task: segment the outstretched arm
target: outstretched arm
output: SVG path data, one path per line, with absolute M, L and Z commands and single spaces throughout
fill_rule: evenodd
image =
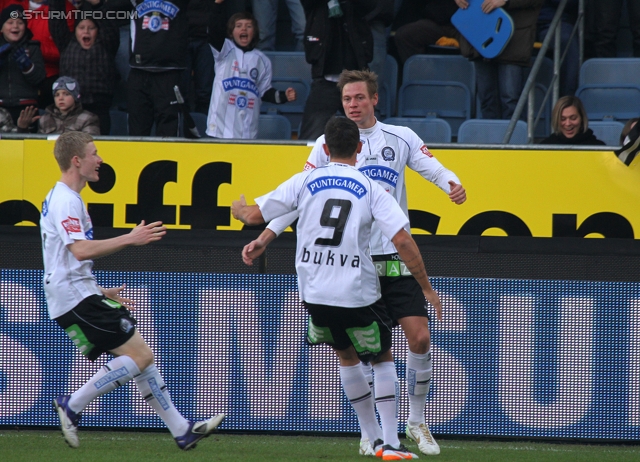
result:
M 77 260 L 81 261 L 94 259 L 109 255 L 119 251 L 129 246 L 138 246 L 145 245 L 160 240 L 166 233 L 166 227 L 159 221 L 147 224 L 143 220 L 139 225 L 134 228 L 130 233 L 113 238 L 102 240 L 77 240 L 73 243 L 67 246 Z
M 243 262 L 251 267 L 253 265 L 253 261 L 264 253 L 269 243 L 274 240 L 277 236 L 274 232 L 268 229 L 265 229 L 258 238 L 248 244 L 243 248 L 242 255 Z
M 258 205 L 247 205 L 244 195 L 240 195 L 240 200 L 233 201 L 231 209 L 233 217 L 246 225 L 255 226 L 264 223 L 265 221 Z
M 436 311 L 437 319 L 442 321 L 442 309 L 440 300 L 438 295 L 431 285 L 426 271 L 422 257 L 416 244 L 412 237 L 406 230 L 402 229 L 391 239 L 398 252 L 404 264 L 414 277 L 421 287 L 424 295 L 427 301 L 432 304 Z

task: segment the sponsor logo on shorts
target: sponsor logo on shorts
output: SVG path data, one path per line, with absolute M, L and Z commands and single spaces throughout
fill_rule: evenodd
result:
M 124 318 L 120 320 L 120 329 L 125 333 L 126 333 L 130 332 L 133 328 L 133 324 L 128 319 L 124 319 Z

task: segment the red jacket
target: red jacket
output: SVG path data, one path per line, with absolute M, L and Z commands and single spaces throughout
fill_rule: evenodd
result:
M 37 17 L 34 13 L 31 18 L 27 20 L 27 26 L 33 34 L 33 40 L 39 41 L 42 54 L 45 64 L 46 77 L 48 78 L 59 74 L 59 67 L 60 53 L 53 40 L 49 31 L 48 19 L 49 5 L 43 4 L 37 9 L 38 13 Z M 10 4 L 21 4 L 25 10 L 31 10 L 29 0 L 0 0 L 0 11 Z M 74 18 L 70 14 L 67 20 L 70 31 L 74 31 Z M 66 1 L 66 12 L 73 10 L 72 4 Z

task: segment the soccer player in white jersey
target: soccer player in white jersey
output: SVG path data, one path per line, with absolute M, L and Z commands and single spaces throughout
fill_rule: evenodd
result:
M 407 127 L 388 125 L 376 120 L 374 110 L 378 100 L 376 74 L 369 71 L 343 71 L 338 83 L 346 116 L 357 124 L 363 144 L 362 151 L 357 155 L 356 165 L 364 174 L 378 183 L 394 198 L 408 217 L 407 196 L 405 182 L 405 167 L 412 169 L 447 193 L 454 204 L 462 204 L 466 199 L 466 192 L 457 176 L 438 161 L 417 134 Z M 420 296 L 421 290 L 414 278 L 404 270 L 393 243 L 381 233 L 374 223 L 371 242 L 371 254 L 378 270 L 382 291 L 382 298 L 395 325 L 401 325 L 408 342 L 409 349 L 406 366 L 406 384 L 409 401 L 409 416 L 406 428 L 407 437 L 417 442 L 421 452 L 430 455 L 440 454 L 440 449 L 424 420 L 425 405 L 432 375 L 431 346 L 427 310 Z M 259 238 L 267 245 L 295 220 L 296 213 L 272 221 Z M 327 164 L 328 158 L 322 147 L 325 142 L 324 134 L 316 141 L 305 166 L 305 170 L 317 168 Z M 371 446 L 373 438 L 363 430 L 360 453 L 367 456 L 373 453 Z M 365 364 L 369 382 L 371 376 L 370 367 Z
M 209 435 L 224 418 L 223 413 L 202 422 L 187 421 L 176 409 L 161 375 L 155 366 L 153 352 L 135 327 L 136 322 L 127 308 L 134 303 L 122 296 L 123 286 L 106 289 L 98 286 L 92 273 L 93 259 L 109 255 L 130 246 L 139 246 L 160 240 L 167 231 L 161 222 L 141 223 L 128 234 L 105 240 L 93 240 L 93 227 L 80 193 L 88 181 L 98 181 L 101 162 L 91 135 L 81 132 L 65 132 L 55 141 L 54 154 L 62 173 L 61 178 L 47 195 L 43 203 L 40 223 L 44 263 L 44 289 L 50 317 L 65 331 L 83 355 L 93 362 L 106 351 L 115 356 L 79 389 L 70 395 L 58 397 L 52 401 L 60 420 L 62 432 L 68 445 L 73 448 L 80 447 L 77 431 L 82 411 L 92 400 L 134 379 L 141 395 L 153 408 L 169 429 L 180 449 L 187 450 L 193 448 L 200 439 Z
M 412 459 L 417 457 L 400 444 L 397 433 L 396 392 L 398 380 L 391 352 L 391 321 L 380 301 L 380 288 L 375 266 L 369 255 L 373 220 L 377 225 L 377 230 L 394 244 L 407 269 L 420 287 L 422 304 L 428 299 L 441 317 L 441 307 L 438 295 L 431 286 L 419 251 L 409 232 L 409 220 L 391 196 L 375 182 L 355 168 L 356 155 L 362 148 L 356 124 L 348 119 L 334 117 L 326 125 L 324 151 L 331 159 L 326 166 L 297 174 L 269 194 L 256 199 L 258 205 L 247 206 L 243 196 L 231 206 L 234 217 L 246 224 L 255 225 L 283 215 L 294 210 L 298 212 L 296 266 L 300 295 L 310 316 L 308 336 L 312 343 L 329 343 L 339 356 L 341 382 L 346 395 L 357 413 L 361 429 L 375 438 L 373 445 L 376 454 L 386 460 Z M 382 436 L 376 418 L 370 388 L 359 360 L 371 362 L 375 373 L 375 399 L 382 426 Z M 258 238 L 243 249 L 243 260 L 249 264 L 264 251 L 266 244 Z M 384 445 L 377 440 L 381 435 Z
M 267 56 L 255 47 L 259 40 L 259 31 L 257 22 L 250 12 L 240 12 L 233 15 L 228 21 L 226 29 L 229 39 L 219 33 L 225 29 L 219 25 L 210 31 L 210 41 L 215 63 L 215 76 L 207 122 L 207 135 L 217 138 L 230 138 L 253 139 L 257 138 L 261 101 L 283 104 L 296 99 L 296 90 L 290 87 L 285 91 L 279 91 L 271 87 L 272 75 L 271 62 Z M 217 1 L 213 6 L 214 23 L 219 22 L 216 17 L 223 17 L 223 10 Z

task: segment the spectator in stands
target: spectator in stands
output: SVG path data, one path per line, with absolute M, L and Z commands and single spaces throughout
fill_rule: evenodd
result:
M 28 30 L 23 7 L 15 3 L 4 8 L 0 13 L 0 106 L 4 107 L 10 114 L 13 121 L 17 121 L 21 111 L 26 107 L 32 105 L 37 105 L 38 91 L 38 86 L 45 77 L 45 66 L 38 42 L 32 40 L 33 34 Z
M 296 91 L 291 87 L 284 91 L 278 91 L 271 86 L 272 71 L 269 59 L 255 47 L 259 40 L 258 23 L 250 12 L 240 12 L 233 15 L 227 22 L 226 32 L 228 39 L 224 35 L 224 29 L 221 24 L 224 20 L 222 3 L 217 1 L 213 6 L 211 33 L 210 39 L 215 63 L 215 78 L 207 122 L 207 135 L 218 138 L 232 138 L 253 139 L 257 138 L 261 101 L 282 104 L 296 99 Z
M 620 139 L 620 145 L 623 146 L 629 142 L 628 137 L 630 132 L 640 119 L 640 118 L 636 117 L 636 118 L 629 119 L 625 124 L 621 132 Z
M 131 11 L 132 5 L 137 14 L 131 23 L 131 34 L 132 40 L 130 58 L 131 69 L 127 81 L 127 100 L 129 136 L 150 136 L 155 122 L 155 135 L 161 137 L 174 137 L 179 135 L 179 117 L 180 109 L 174 87 L 180 87 L 187 62 L 188 38 L 187 0 L 173 0 L 168 4 L 151 0 L 107 0 L 105 7 L 107 10 L 124 11 Z
M 59 77 L 59 67 L 60 53 L 49 31 L 49 5 L 48 0 L 22 0 L 21 4 L 25 10 L 30 10 L 31 14 L 29 18 L 28 25 L 29 30 L 33 33 L 33 40 L 40 42 L 40 48 L 44 60 L 46 76 L 39 86 L 39 98 L 38 107 L 43 109 L 53 103 L 52 95 L 50 90 L 53 83 Z M 73 30 L 74 22 L 74 16 L 69 14 L 67 18 L 67 23 L 70 30 Z M 74 8 L 70 0 L 65 2 L 67 14 L 71 12 Z
M 429 46 L 434 45 L 443 37 L 456 39 L 459 35 L 458 31 L 451 23 L 451 17 L 458 9 L 455 0 L 422 0 L 413 2 L 419 4 L 420 9 L 413 11 L 414 18 L 419 18 L 398 28 L 394 37 L 400 64 L 402 67 L 408 58 L 417 54 L 425 54 L 429 52 Z
M 95 135 L 100 135 L 100 121 L 96 115 L 83 109 L 80 99 L 80 88 L 77 81 L 71 77 L 63 76 L 57 79 L 52 86 L 52 92 L 55 103 L 46 108 L 45 114 L 41 116 L 36 116 L 35 108 L 31 107 L 24 110 L 17 122 L 19 132 L 24 132 L 34 120 L 40 119 L 38 133 L 48 134 L 61 133 L 68 131 L 80 131 Z
M 496 58 L 489 60 L 482 58 L 476 49 L 461 35 L 460 40 L 461 53 L 470 59 L 474 60 L 476 70 L 477 86 L 477 93 L 480 100 L 482 119 L 511 119 L 524 86 L 525 68 L 530 66 L 531 56 L 536 34 L 536 24 L 539 12 L 544 0 L 484 0 L 482 4 L 482 11 L 487 14 L 496 9 L 502 7 L 512 18 L 514 25 L 514 31 L 510 41 L 503 51 Z M 455 0 L 457 5 L 464 10 L 470 5 L 467 0 Z
M 90 14 L 92 10 L 90 6 L 85 4 L 82 14 L 77 15 L 74 32 L 69 31 L 67 24 L 62 16 L 52 17 L 49 21 L 51 34 L 61 53 L 60 66 L 60 74 L 74 78 L 83 90 L 83 105 L 84 109 L 96 115 L 100 121 L 100 133 L 109 135 L 111 123 L 109 112 L 112 104 L 117 78 L 115 63 L 115 57 L 119 44 L 119 29 L 114 21 L 107 19 L 96 19 Z M 64 11 L 66 0 L 52 0 L 50 10 L 60 12 Z
M 592 130 L 588 126 L 588 118 L 582 102 L 578 97 L 572 96 L 564 96 L 557 101 L 552 113 L 552 134 L 541 142 L 541 144 L 589 145 L 605 145 L 605 142 L 597 139 Z
M 261 36 L 256 47 L 262 51 L 274 51 L 276 48 L 276 21 L 278 14 L 278 0 L 252 0 L 252 10 L 256 20 L 260 24 Z M 303 39 L 306 21 L 303 8 L 299 0 L 285 0 L 291 20 L 291 27 L 294 38 L 294 51 L 303 51 Z
M 188 42 L 186 67 L 183 76 L 182 88 L 190 110 L 201 113 L 207 114 L 211 98 L 212 87 L 214 78 L 214 61 L 208 40 L 208 31 L 211 19 L 212 0 L 190 0 L 187 8 L 188 28 Z M 193 93 L 190 91 L 193 83 Z
M 5 133 L 10 132 L 17 132 L 17 127 L 13 121 L 11 114 L 4 108 L 0 107 L 0 131 Z
M 376 8 L 377 1 L 353 0 L 337 0 L 329 6 L 326 0 L 301 0 L 306 17 L 305 39 L 304 43 L 306 60 L 312 65 L 312 75 L 313 79 L 301 122 L 300 139 L 315 139 L 323 134 L 325 124 L 337 112 L 343 112 L 340 92 L 336 85 L 340 73 L 344 70 L 364 70 L 373 58 L 373 38 L 370 27 L 365 17 Z
M 366 21 L 367 20 L 371 30 L 373 39 L 373 57 L 368 66 L 370 70 L 380 76 L 385 76 L 385 62 L 388 50 L 388 37 L 387 28 L 392 24 L 394 16 L 394 0 L 377 0 L 377 4 L 375 9 L 365 16 Z
M 623 0 L 609 0 L 603 1 L 593 1 L 593 14 L 595 18 L 594 24 L 595 28 L 594 49 L 596 57 L 617 57 L 617 37 L 619 29 L 619 24 L 622 12 Z M 640 57 L 640 0 L 626 0 L 630 28 L 633 38 L 633 57 Z
M 571 42 L 568 42 L 577 19 L 579 0 L 568 0 L 564 11 L 562 14 L 560 26 L 561 44 L 561 55 L 568 48 L 560 73 L 560 96 L 574 95 L 578 87 L 579 67 L 579 48 L 578 35 L 577 30 Z M 538 40 L 542 42 L 549 32 L 549 27 L 556 13 L 560 0 L 546 0 L 539 14 L 537 25 Z M 550 43 L 550 49 L 554 49 L 555 41 L 553 38 Z

